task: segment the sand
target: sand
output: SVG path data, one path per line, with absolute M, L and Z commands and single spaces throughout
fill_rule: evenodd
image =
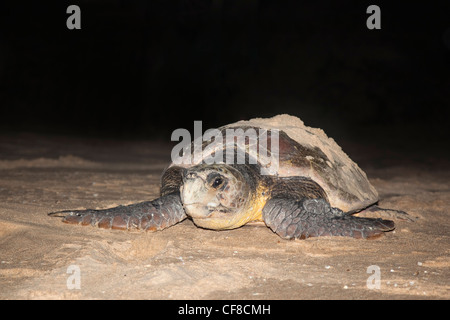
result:
M 214 231 L 197 228 L 189 219 L 164 231 L 154 233 L 108 230 L 62 224 L 59 219 L 46 216 L 49 212 L 68 209 L 103 208 L 153 199 L 158 196 L 160 174 L 170 161 L 171 145 L 160 142 L 77 138 L 26 134 L 0 135 L 0 299 L 450 299 L 450 219 L 448 215 L 450 200 L 450 172 L 446 160 L 429 161 L 423 158 L 406 165 L 389 160 L 403 155 L 394 151 L 387 153 L 349 143 L 341 146 L 366 173 L 380 195 L 379 206 L 403 210 L 418 218 L 416 222 L 396 221 L 396 229 L 378 240 L 359 240 L 341 237 L 327 237 L 289 241 L 283 240 L 265 226 L 248 226 L 228 231 Z

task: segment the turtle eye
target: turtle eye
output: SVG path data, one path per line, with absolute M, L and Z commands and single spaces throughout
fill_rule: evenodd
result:
M 215 178 L 212 184 L 212 187 L 216 189 L 222 185 L 223 183 L 223 179 L 220 177 L 216 177 L 218 178 Z
M 217 189 L 224 185 L 225 181 L 226 183 L 226 178 L 219 174 L 214 172 L 215 173 L 210 173 L 207 177 L 207 181 L 210 187 Z

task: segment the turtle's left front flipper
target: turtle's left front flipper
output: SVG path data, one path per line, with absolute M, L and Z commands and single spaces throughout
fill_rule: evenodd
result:
M 152 201 L 143 202 L 126 206 L 120 206 L 108 209 L 100 210 L 86 209 L 88 210 L 71 210 L 49 213 L 48 216 L 61 217 L 63 222 L 71 224 L 90 225 L 108 229 L 119 229 L 124 230 L 139 229 L 151 231 L 162 230 L 175 224 L 185 219 L 186 215 L 178 191 L 170 194 L 164 195 Z
M 304 199 L 300 200 L 281 198 L 273 198 L 268 200 L 262 211 L 263 218 L 266 224 L 276 233 L 283 238 L 288 239 L 304 239 L 309 237 L 324 236 L 347 236 L 357 238 L 372 238 L 380 236 L 386 231 L 394 230 L 394 223 L 389 220 L 376 219 L 355 217 L 347 214 L 336 208 L 332 208 L 325 199 Z

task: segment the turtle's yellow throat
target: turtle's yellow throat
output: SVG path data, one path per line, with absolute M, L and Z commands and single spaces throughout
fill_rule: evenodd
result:
M 210 229 L 221 230 L 234 229 L 243 226 L 249 222 L 256 221 L 262 221 L 262 210 L 266 203 L 267 199 L 269 196 L 268 188 L 260 184 L 257 188 L 256 192 L 251 197 L 247 203 L 247 206 L 243 208 L 231 216 L 229 217 L 224 215 L 218 214 L 206 219 L 194 219 L 194 221 L 198 226 Z

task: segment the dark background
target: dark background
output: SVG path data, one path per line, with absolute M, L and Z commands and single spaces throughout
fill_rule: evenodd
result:
M 0 8 L 0 133 L 28 132 L 120 138 L 161 139 L 169 141 L 171 132 L 178 127 L 193 130 L 193 120 L 203 120 L 203 130 L 239 120 L 285 113 L 298 116 L 308 125 L 322 128 L 339 142 L 343 139 L 379 141 L 380 145 L 392 142 L 394 146 L 407 145 L 420 151 L 421 146 L 432 144 L 434 148 L 448 149 L 448 129 L 450 98 L 450 2 L 370 1 L 270 1 L 266 0 L 114 1 L 2 1 Z M 81 30 L 67 30 L 67 6 L 75 3 L 81 7 Z M 377 4 L 381 9 L 381 30 L 367 30 L 367 6 Z

